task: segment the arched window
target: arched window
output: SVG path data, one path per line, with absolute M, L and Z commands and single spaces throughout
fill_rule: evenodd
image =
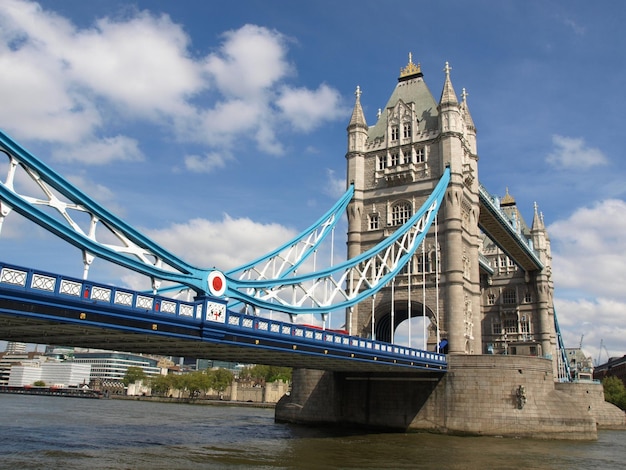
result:
M 408 221 L 412 214 L 411 205 L 406 202 L 402 202 L 404 203 L 399 203 L 392 207 L 392 225 L 396 226 L 404 224 Z

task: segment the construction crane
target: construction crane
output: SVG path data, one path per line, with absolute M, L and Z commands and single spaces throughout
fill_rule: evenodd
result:
M 602 350 L 603 348 L 605 352 L 607 357 L 607 361 L 610 359 L 610 355 L 605 345 L 604 344 L 603 339 L 601 339 L 600 347 L 597 360 L 596 362 L 596 366 L 599 366 L 601 357 Z

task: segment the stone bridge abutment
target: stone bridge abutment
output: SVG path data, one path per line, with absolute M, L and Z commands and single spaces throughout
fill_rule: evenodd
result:
M 604 401 L 601 384 L 592 382 L 568 384 L 554 383 L 551 360 L 533 357 L 492 355 L 449 355 L 449 372 L 442 376 L 431 372 L 374 374 L 294 370 L 292 393 L 280 400 L 276 408 L 276 420 L 282 422 L 337 425 L 393 431 L 424 431 L 448 434 L 588 440 L 597 439 L 597 427 L 624 427 L 626 420 L 624 412 Z

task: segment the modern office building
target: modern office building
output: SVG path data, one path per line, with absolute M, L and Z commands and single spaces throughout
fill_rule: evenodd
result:
M 71 361 L 75 363 L 84 364 L 89 364 L 91 367 L 91 380 L 110 381 L 122 381 L 129 367 L 140 367 L 146 375 L 151 376 L 159 375 L 162 371 L 158 366 L 158 360 L 153 358 L 136 354 L 117 352 L 102 351 L 100 352 L 75 352 Z
M 57 387 L 61 388 L 76 387 L 89 384 L 91 368 L 90 364 L 83 364 L 68 362 L 43 362 L 40 366 L 30 365 L 12 365 L 8 381 L 8 386 L 22 387 L 32 385 L 38 382 L 42 382 L 48 387 Z

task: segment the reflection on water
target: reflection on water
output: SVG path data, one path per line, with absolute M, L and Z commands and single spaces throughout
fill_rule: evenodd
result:
M 626 457 L 624 446 L 626 431 L 602 431 L 597 441 L 590 442 L 443 436 L 423 433 L 366 434 L 335 429 L 320 429 L 274 423 L 272 409 L 265 409 L 154 403 L 131 401 L 24 396 L 0 394 L 0 468 L 132 469 L 264 468 L 294 469 L 298 468 L 359 469 L 407 468 L 414 469 L 586 469 L 598 467 L 603 470 L 623 468 Z

